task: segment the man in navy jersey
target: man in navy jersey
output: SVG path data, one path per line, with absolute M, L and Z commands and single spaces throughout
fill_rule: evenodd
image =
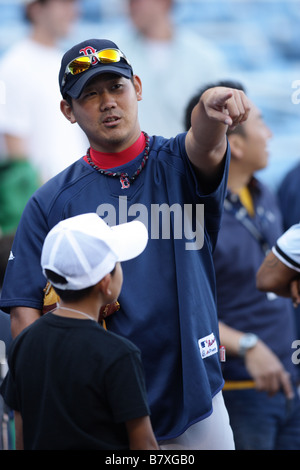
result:
M 95 212 L 111 226 L 137 219 L 148 227 L 149 241 L 146 251 L 137 259 L 123 263 L 124 282 L 120 297 L 120 310 L 106 319 L 107 328 L 128 338 L 141 349 L 153 428 L 162 448 L 181 449 L 233 449 L 233 438 L 221 392 L 223 384 L 219 355 L 219 338 L 215 296 L 215 285 L 212 255 L 219 230 L 226 187 L 230 154 L 226 137 L 226 130 L 247 119 L 250 104 L 242 91 L 220 87 L 208 90 L 192 111 L 192 129 L 171 139 L 141 133 L 138 117 L 138 103 L 142 98 L 142 86 L 140 78 L 134 74 L 130 63 L 115 43 L 108 40 L 91 39 L 74 46 L 63 56 L 59 78 L 62 96 L 61 111 L 71 123 L 77 122 L 87 135 L 90 145 L 86 155 L 48 182 L 34 194 L 26 207 L 16 234 L 6 273 L 0 306 L 11 314 L 12 329 L 14 336 L 42 314 L 45 280 L 40 267 L 40 253 L 45 236 L 59 220 L 86 212 Z M 177 63 L 169 73 L 176 73 Z

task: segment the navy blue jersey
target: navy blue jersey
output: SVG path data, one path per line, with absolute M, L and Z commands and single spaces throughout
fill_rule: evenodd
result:
M 107 328 L 128 338 L 141 349 L 144 366 L 153 427 L 158 440 L 178 436 L 193 423 L 206 417 L 212 412 L 212 398 L 223 386 L 218 350 L 219 343 L 215 293 L 215 276 L 212 255 L 220 225 L 227 180 L 230 150 L 228 149 L 222 178 L 209 194 L 204 194 L 195 176 L 185 150 L 185 134 L 181 134 L 174 139 L 167 140 L 161 137 L 152 137 L 150 141 L 150 155 L 146 166 L 134 183 L 124 189 L 119 179 L 100 174 L 81 159 L 41 187 L 28 203 L 16 234 L 2 292 L 1 307 L 7 310 L 13 306 L 25 306 L 41 309 L 45 282 L 40 265 L 40 257 L 43 240 L 50 229 L 62 219 L 86 212 L 96 212 L 111 225 L 138 219 L 147 225 L 149 233 L 149 242 L 146 249 L 138 258 L 123 263 L 124 282 L 120 298 L 121 309 L 107 320 Z M 128 164 L 116 169 L 132 175 L 141 164 L 142 154 Z

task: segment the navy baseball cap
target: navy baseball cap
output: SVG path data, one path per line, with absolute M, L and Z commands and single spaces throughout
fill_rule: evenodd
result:
M 59 74 L 59 84 L 61 93 L 64 98 L 67 94 L 76 100 L 79 97 L 83 89 L 91 79 L 100 74 L 107 73 L 113 73 L 129 79 L 133 76 L 133 71 L 129 62 L 125 56 L 115 43 L 106 39 L 88 39 L 74 46 L 64 54 L 61 62 L 61 66 Z M 100 51 L 111 50 L 115 53 L 116 59 L 108 60 L 104 59 L 101 62 L 101 54 L 97 55 Z M 72 61 L 83 57 L 87 60 L 82 67 L 75 62 L 77 68 L 73 67 Z M 74 68 L 77 74 L 74 74 L 69 70 Z

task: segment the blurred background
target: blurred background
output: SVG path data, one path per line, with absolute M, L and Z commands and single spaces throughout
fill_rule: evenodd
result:
M 260 172 L 259 176 L 275 191 L 288 170 L 297 163 L 300 156 L 300 85 L 300 0 L 174 0 L 173 21 L 178 25 L 183 25 L 208 40 L 221 50 L 226 58 L 229 68 L 223 78 L 231 78 L 240 80 L 246 85 L 248 94 L 262 110 L 265 119 L 274 134 L 270 144 L 270 158 L 268 167 Z M 75 43 L 87 38 L 108 36 L 111 30 L 121 32 L 128 22 L 128 8 L 126 0 L 81 0 L 79 3 L 80 15 L 70 34 L 61 43 L 62 51 Z M 19 0 L 0 0 L 0 56 L 27 33 L 28 26 Z M 0 98 L 3 91 L 0 76 Z M 130 59 L 130 51 L 126 50 L 127 55 Z M 115 40 L 111 34 L 110 39 Z

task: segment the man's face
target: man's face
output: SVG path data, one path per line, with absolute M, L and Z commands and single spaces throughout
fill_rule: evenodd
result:
M 272 135 L 270 130 L 264 121 L 263 117 L 260 110 L 252 103 L 251 108 L 248 119 L 244 124 L 245 136 L 245 157 L 251 166 L 253 164 L 253 171 L 257 171 L 261 169 L 265 168 L 268 162 L 268 142 Z
M 84 89 L 78 99 L 72 101 L 72 122 L 77 122 L 86 134 L 92 147 L 96 150 L 107 152 L 118 152 L 123 150 L 132 144 L 138 138 L 140 131 L 138 120 L 138 101 L 141 100 L 141 83 L 138 77 L 134 76 L 134 83 L 130 80 L 114 74 L 101 74 L 90 81 Z
M 240 158 L 240 162 L 245 171 L 250 175 L 257 171 L 266 167 L 268 163 L 268 142 L 272 135 L 270 130 L 264 121 L 260 110 L 251 102 L 251 107 L 247 121 L 242 124 L 241 132 L 233 132 L 229 137 L 229 141 L 232 146 L 232 155 Z M 236 143 L 236 139 L 238 139 L 238 146 Z

